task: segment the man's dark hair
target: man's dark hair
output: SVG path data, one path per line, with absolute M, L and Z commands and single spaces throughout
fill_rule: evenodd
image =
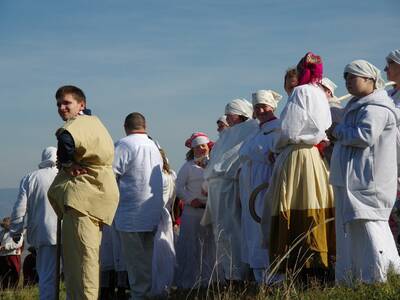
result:
M 146 124 L 145 117 L 141 114 L 137 112 L 132 112 L 134 113 L 130 113 L 125 119 L 125 121 L 124 126 L 126 130 L 139 130 L 144 129 L 146 128 Z
M 83 91 L 79 88 L 75 86 L 70 85 L 66 85 L 59 88 L 56 92 L 55 97 L 57 100 L 60 99 L 69 94 L 72 95 L 75 100 L 80 103 L 82 102 L 86 104 L 86 97 Z

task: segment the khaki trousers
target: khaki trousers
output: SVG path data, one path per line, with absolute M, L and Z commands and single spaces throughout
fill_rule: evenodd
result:
M 85 215 L 73 209 L 68 209 L 65 213 L 63 218 L 62 237 L 65 282 L 67 294 L 67 299 L 72 300 L 81 300 L 85 299 L 97 300 L 99 295 L 99 251 L 101 240 L 101 228 L 98 222 Z

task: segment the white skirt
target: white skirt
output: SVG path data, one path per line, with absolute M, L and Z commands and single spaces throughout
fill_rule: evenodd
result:
M 195 209 L 185 205 L 181 219 L 180 231 L 176 251 L 177 266 L 175 272 L 175 284 L 180 288 L 188 289 L 201 286 L 207 286 L 213 276 L 215 264 L 215 244 L 211 225 L 204 226 L 200 225 L 200 221 L 203 215 L 204 209 Z
M 341 202 L 346 200 L 346 189 L 339 187 L 334 187 L 336 202 L 336 263 L 335 272 L 336 282 L 351 285 L 358 281 L 369 283 L 386 281 L 389 270 L 392 269 L 396 274 L 400 274 L 400 258 L 398 254 L 395 242 L 389 226 L 388 221 L 364 220 L 356 220 L 343 224 L 341 213 Z

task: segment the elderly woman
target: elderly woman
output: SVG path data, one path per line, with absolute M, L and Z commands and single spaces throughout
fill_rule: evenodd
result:
M 329 134 L 336 140 L 332 158 L 330 181 L 334 188 L 336 203 L 336 223 L 337 245 L 336 279 L 338 282 L 351 283 L 353 279 L 369 283 L 379 281 L 385 281 L 390 266 L 394 267 L 395 273 L 400 273 L 400 259 L 398 255 L 394 240 L 389 228 L 388 219 L 395 200 L 397 183 L 397 166 L 393 163 L 396 159 L 396 137 L 397 125 L 400 120 L 400 116 L 392 101 L 383 89 L 384 83 L 377 68 L 365 60 L 357 60 L 345 66 L 344 75 L 348 92 L 354 96 L 346 105 L 343 121 L 329 130 Z
M 281 130 L 277 145 L 281 152 L 276 160 L 266 199 L 261 223 L 264 241 L 264 245 L 269 246 L 270 258 L 273 267 L 282 272 L 288 270 L 292 272 L 301 271 L 302 279 L 307 280 L 308 275 L 326 275 L 331 265 L 330 257 L 334 254 L 335 248 L 334 224 L 331 219 L 334 214 L 334 204 L 332 190 L 328 182 L 328 173 L 324 163 L 315 145 L 326 139 L 325 131 L 331 126 L 331 117 L 328 102 L 323 90 L 319 84 L 322 78 L 322 61 L 320 57 L 311 53 L 307 53 L 297 66 L 299 85 L 293 90 L 281 115 Z
M 187 160 L 181 168 L 178 174 L 176 183 L 178 197 L 184 200 L 185 205 L 181 219 L 180 232 L 177 244 L 177 265 L 175 281 L 176 285 L 180 288 L 188 289 L 199 286 L 207 286 L 212 276 L 212 271 L 215 264 L 215 244 L 212 229 L 210 225 L 204 227 L 199 224 L 203 216 L 207 200 L 207 196 L 202 191 L 202 187 L 204 180 L 204 169 L 208 162 L 209 152 L 213 144 L 205 133 L 197 132 L 188 139 L 185 144 L 190 149 L 187 155 Z
M 241 147 L 239 153 L 242 164 L 239 180 L 240 192 L 240 197 L 242 209 L 242 261 L 250 265 L 257 282 L 262 283 L 266 275 L 265 272 L 269 266 L 269 261 L 267 249 L 261 247 L 261 232 L 259 224 L 254 221 L 249 212 L 249 200 L 251 192 L 262 183 L 269 182 L 272 172 L 273 164 L 269 158 L 272 153 L 278 134 L 280 126 L 279 120 L 275 117 L 274 112 L 282 96 L 271 90 L 260 90 L 252 94 L 252 100 L 254 113 L 259 122 L 259 127 L 257 132 L 246 140 Z M 264 200 L 265 190 L 258 194 L 255 205 L 259 216 L 261 214 Z
M 228 280 L 239 280 L 243 279 L 243 272 L 241 260 L 241 215 L 238 188 L 238 171 L 240 167 L 239 150 L 244 140 L 257 131 L 258 127 L 257 121 L 252 119 L 253 110 L 251 103 L 243 99 L 235 99 L 228 103 L 225 108 L 225 113 L 227 117 L 227 121 L 230 127 L 225 129 L 211 151 L 210 161 L 205 171 L 205 178 L 208 184 L 208 200 L 205 215 L 202 221 L 203 224 L 212 224 L 217 248 L 217 261 L 222 264 L 217 269 L 224 273 L 219 275 L 220 280 L 224 278 Z

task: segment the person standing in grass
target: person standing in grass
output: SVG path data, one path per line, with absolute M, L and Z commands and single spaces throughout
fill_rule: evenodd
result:
M 276 148 L 280 152 L 276 160 L 268 191 L 265 197 L 264 208 L 261 222 L 264 245 L 269 248 L 271 268 L 276 268 L 281 272 L 288 271 L 292 273 L 300 271 L 300 279 L 305 282 L 309 282 L 309 277 L 315 278 L 328 279 L 329 272 L 332 267 L 335 250 L 335 234 L 333 218 L 335 209 L 332 189 L 328 181 L 328 171 L 316 145 L 327 139 L 325 132 L 331 125 L 331 116 L 327 99 L 323 90 L 320 85 L 323 75 L 323 68 L 322 59 L 309 51 L 300 61 L 297 66 L 298 84 L 291 93 L 284 109 L 280 116 L 281 126 Z
M 202 187 L 204 180 L 204 169 L 208 163 L 209 153 L 213 144 L 205 133 L 198 132 L 192 134 L 190 138 L 186 140 L 185 145 L 190 149 L 187 155 L 187 160 L 178 172 L 177 181 L 177 194 L 179 198 L 183 200 L 185 204 L 181 218 L 180 231 L 179 237 L 177 243 L 177 265 L 176 269 L 175 282 L 178 288 L 190 289 L 208 285 L 211 278 L 215 262 L 215 243 L 211 225 L 201 226 L 200 222 L 203 216 L 207 201 L 207 197 L 202 191 Z
M 223 130 L 219 138 L 215 144 L 210 154 L 210 160 L 204 171 L 204 176 L 207 181 L 208 187 L 208 199 L 204 215 L 202 221 L 203 225 L 212 224 L 217 250 L 217 261 L 223 274 L 219 274 L 219 280 L 239 281 L 243 280 L 248 270 L 247 266 L 242 264 L 241 255 L 241 249 L 242 245 L 241 236 L 241 212 L 239 194 L 238 173 L 240 168 L 239 151 L 242 144 L 247 138 L 258 130 L 258 122 L 252 119 L 253 109 L 251 103 L 244 99 L 235 99 L 226 104 L 225 111 L 229 127 Z
M 57 249 L 56 245 L 57 225 L 57 217 L 48 199 L 47 194 L 49 188 L 58 172 L 56 165 L 57 157 L 57 148 L 53 147 L 48 147 L 43 150 L 39 169 L 28 174 L 22 178 L 20 185 L 18 197 L 13 209 L 11 216 L 11 227 L 10 232 L 14 239 L 19 239 L 24 231 L 25 220 L 27 220 L 27 241 L 36 251 L 36 268 L 39 278 L 39 287 L 40 299 L 54 299 L 56 291 L 56 271 Z
M 58 89 L 55 96 L 59 115 L 65 123 L 56 133 L 58 144 L 57 156 L 59 171 L 48 191 L 48 197 L 57 215 L 63 220 L 62 231 L 63 268 L 67 295 L 67 299 L 98 299 L 99 293 L 99 252 L 101 240 L 102 223 L 111 225 L 117 207 L 119 193 L 112 167 L 114 152 L 113 142 L 106 128 L 96 116 L 91 116 L 86 108 L 86 96 L 80 88 L 73 86 L 63 86 Z
M 353 96 L 344 109 L 343 121 L 338 124 L 333 124 L 328 133 L 335 142 L 332 158 L 330 180 L 334 188 L 336 203 L 336 223 L 337 245 L 336 282 L 351 284 L 355 280 L 369 283 L 386 281 L 389 270 L 392 266 L 395 273 L 400 274 L 400 258 L 397 252 L 395 242 L 388 223 L 389 216 L 395 201 L 397 186 L 396 143 L 397 127 L 400 122 L 400 113 L 384 89 L 384 82 L 378 69 L 370 63 L 364 60 L 356 60 L 347 65 L 344 70 L 344 75 L 347 89 Z
M 131 298 L 136 299 L 144 299 L 151 296 L 152 278 L 152 264 L 155 234 L 162 215 L 163 204 L 163 178 L 162 174 L 163 164 L 162 158 L 156 143 L 147 136 L 145 116 L 137 112 L 133 112 L 125 118 L 124 127 L 126 136 L 115 143 L 115 156 L 113 164 L 113 168 L 118 180 L 120 192 L 120 199 L 114 221 L 121 240 L 121 247 L 127 270 L 131 292 Z

